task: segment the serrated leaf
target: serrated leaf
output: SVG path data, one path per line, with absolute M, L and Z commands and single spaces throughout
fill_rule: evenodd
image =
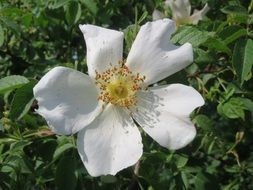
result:
M 12 75 L 10 76 L 5 77 L 1 79 L 0 80 L 0 94 L 4 94 L 6 92 L 11 91 L 17 88 L 19 88 L 25 84 L 29 82 L 29 80 L 25 77 L 17 75 Z
M 243 40 L 239 40 L 236 44 L 233 52 L 232 63 L 237 75 L 239 78 L 241 82 L 242 85 L 245 79 L 246 80 L 251 71 L 253 63 L 253 40 L 249 39 L 248 40 L 242 39 Z
M 33 80 L 28 83 L 24 85 L 16 91 L 11 105 L 10 112 L 10 117 L 12 120 L 17 119 L 21 119 L 29 110 L 32 104 L 34 99 L 33 94 L 33 88 L 37 82 Z
M 194 47 L 196 47 L 203 43 L 208 39 L 214 35 L 214 33 L 200 30 L 195 27 L 189 26 L 183 26 L 185 27 L 181 27 L 176 34 L 172 37 L 171 41 L 174 43 L 176 43 L 183 44 L 187 42 L 191 43 Z
M 69 25 L 73 25 L 73 24 L 77 23 L 77 22 L 79 19 L 81 15 L 81 7 L 79 3 L 75 1 L 70 1 L 67 6 L 66 10 L 66 14 L 65 16 L 67 21 Z
M 66 156 L 62 158 L 58 164 L 56 170 L 55 183 L 59 190 L 74 190 L 76 189 L 77 181 L 77 177 L 75 173 L 76 165 L 75 159 L 69 156 Z

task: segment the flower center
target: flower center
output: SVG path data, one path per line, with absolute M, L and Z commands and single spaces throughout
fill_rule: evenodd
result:
M 124 98 L 126 98 L 128 95 L 128 89 L 129 91 L 127 84 L 124 83 L 120 81 L 115 80 L 117 81 L 113 81 L 113 83 L 108 85 L 108 91 L 110 95 L 110 96 L 121 99 Z
M 134 105 L 136 105 L 137 101 L 136 96 L 136 92 L 142 88 L 141 84 L 142 84 L 145 79 L 145 76 L 140 76 L 139 72 L 138 74 L 133 74 L 125 64 L 123 61 L 120 61 L 118 66 L 112 66 L 108 69 L 105 71 L 101 73 L 96 72 L 96 78 L 95 76 L 96 84 L 99 86 L 100 90 L 100 94 L 98 98 L 99 99 L 107 103 L 109 103 L 123 107 L 128 107 Z

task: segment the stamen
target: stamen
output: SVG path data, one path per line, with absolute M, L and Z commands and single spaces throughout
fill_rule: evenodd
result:
M 100 89 L 100 94 L 97 98 L 107 103 L 109 103 L 123 107 L 124 107 L 128 108 L 129 106 L 136 105 L 137 101 L 136 96 L 136 92 L 142 88 L 141 84 L 143 83 L 146 77 L 145 76 L 141 76 L 140 73 L 134 74 L 130 71 L 128 67 L 126 66 L 124 61 L 118 61 L 119 65 L 117 66 L 112 66 L 110 63 L 111 67 L 105 71 L 101 73 L 96 72 L 95 70 L 96 75 L 95 77 L 96 83 Z

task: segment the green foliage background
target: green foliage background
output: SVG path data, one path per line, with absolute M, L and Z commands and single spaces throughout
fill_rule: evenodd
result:
M 50 69 L 58 65 L 74 68 L 83 72 L 87 71 L 85 59 L 86 51 L 83 36 L 77 25 L 87 23 L 124 31 L 125 35 L 125 56 L 129 50 L 140 25 L 152 19 L 152 11 L 156 8 L 164 13 L 167 17 L 171 16 L 170 10 L 164 5 L 162 0 L 94 0 L 1 0 L 0 5 L 0 150 L 0 189 L 6 190 L 55 189 L 63 190 L 86 189 L 154 189 L 161 190 L 165 189 L 230 190 L 243 190 L 253 189 L 253 81 L 252 76 L 253 54 L 253 1 L 245 0 L 191 0 L 192 8 L 201 9 L 207 1 L 211 9 L 207 14 L 206 18 L 196 26 L 181 26 L 173 36 L 172 41 L 178 44 L 189 42 L 193 44 L 195 57 L 193 64 L 184 70 L 166 79 L 160 83 L 181 83 L 193 86 L 202 94 L 206 102 L 205 106 L 201 107 L 192 114 L 192 119 L 197 128 L 198 134 L 195 140 L 189 146 L 177 151 L 170 151 L 161 147 L 150 138 L 143 133 L 144 153 L 140 161 L 138 174 L 134 175 L 131 167 L 120 172 L 115 176 L 104 176 L 97 178 L 93 178 L 88 175 L 77 153 L 75 142 L 75 136 L 58 136 L 49 131 L 44 120 L 39 115 L 35 114 L 36 104 L 33 98 L 32 89 L 36 82 Z

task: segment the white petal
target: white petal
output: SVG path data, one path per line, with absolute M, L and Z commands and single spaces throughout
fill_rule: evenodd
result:
M 188 18 L 190 15 L 191 10 L 191 6 L 189 0 L 166 0 L 165 3 L 167 5 L 171 8 L 172 14 L 173 19 L 178 20 L 185 18 Z
M 111 64 L 113 65 L 118 64 L 118 62 L 122 60 L 123 48 L 123 39 L 124 37 L 122 32 L 117 31 L 104 28 L 92 25 L 79 25 L 80 28 L 84 36 L 86 42 L 87 52 L 87 58 L 88 72 L 90 76 L 94 78 L 95 76 L 95 69 L 99 72 L 105 71 L 107 67 Z
M 201 10 L 200 11 L 194 10 L 194 14 L 190 16 L 191 23 L 194 24 L 198 24 L 199 21 L 203 19 L 204 15 L 208 12 L 210 8 L 209 9 L 208 4 L 205 4 L 204 8 Z
M 205 103 L 201 95 L 193 88 L 192 87 L 180 84 L 172 84 L 170 85 L 162 86 L 158 86 L 150 88 L 151 93 L 155 96 L 160 98 L 159 99 L 159 103 L 163 105 L 163 106 L 158 109 L 164 108 L 167 112 L 168 111 L 174 115 L 188 117 L 191 112 L 196 108 L 201 106 Z
M 109 105 L 96 120 L 89 125 L 89 126 L 78 133 L 77 146 L 79 154 L 87 170 L 91 176 L 96 176 L 105 175 L 109 174 L 114 175 L 119 171 L 134 164 L 138 161 L 142 154 L 142 148 L 141 135 L 130 116 L 125 112 L 119 108 Z
M 165 15 L 161 12 L 155 9 L 152 14 L 152 18 L 153 20 L 157 20 L 165 18 Z
M 98 92 L 91 79 L 86 75 L 72 69 L 61 67 L 56 67 L 51 70 L 44 76 L 42 78 L 34 88 L 33 90 L 35 98 L 38 101 L 39 109 L 36 111 L 45 118 L 48 124 L 56 134 L 71 134 L 76 132 L 80 130 L 91 122 L 101 112 L 102 108 L 101 104 L 97 100 Z
M 142 75 L 146 76 L 145 84 L 150 84 L 154 83 L 168 76 L 173 74 L 189 65 L 193 60 L 193 52 L 191 44 L 187 43 L 179 47 L 172 44 L 168 42 L 171 35 L 175 30 L 175 25 L 173 21 L 168 19 L 164 19 L 151 22 L 149 22 L 142 26 L 133 44 L 127 59 L 126 65 L 133 71 Z
M 144 131 L 150 135 L 153 139 L 163 146 L 170 149 L 177 149 L 181 148 L 185 146 L 193 140 L 196 134 L 196 130 L 194 126 L 191 122 L 189 118 L 189 114 L 196 108 L 204 104 L 204 101 L 202 97 L 196 90 L 191 87 L 179 84 L 168 85 L 170 86 L 158 87 L 154 87 L 149 91 L 140 93 L 139 96 L 137 108 L 137 112 L 133 110 L 133 116 L 136 121 L 143 127 Z

